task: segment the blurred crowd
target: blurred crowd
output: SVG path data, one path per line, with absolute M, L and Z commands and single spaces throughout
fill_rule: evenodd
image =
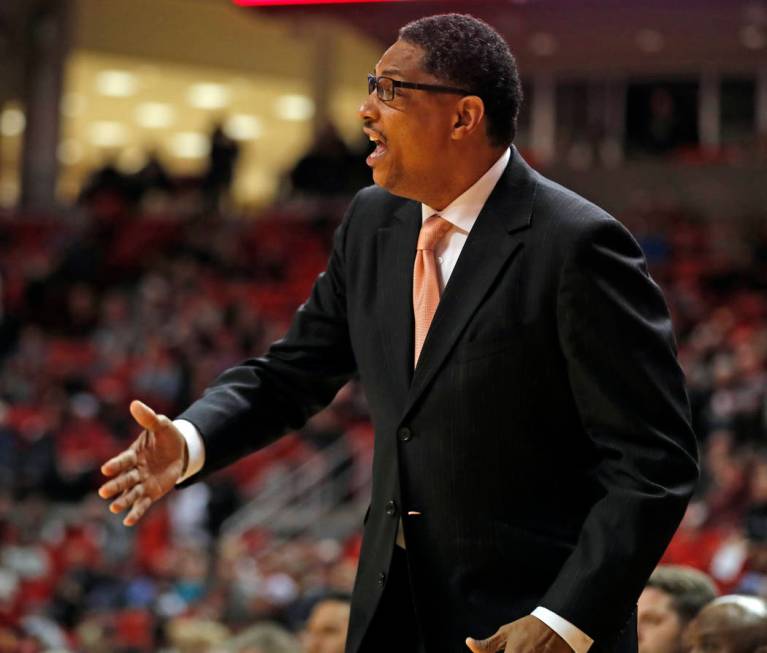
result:
M 95 495 L 101 464 L 137 436 L 126 406 L 135 397 L 171 416 L 179 412 L 223 369 L 266 348 L 281 333 L 325 263 L 334 230 L 345 208 L 345 200 L 305 196 L 275 205 L 258 216 L 225 218 L 198 197 L 157 187 L 130 200 L 111 184 L 94 184 L 67 216 L 0 214 L 0 592 L 0 651 L 166 652 L 231 651 L 258 653 L 301 651 L 340 653 L 359 544 L 359 528 L 335 538 L 279 533 L 262 527 L 232 533 L 224 521 L 271 483 L 333 445 L 342 442 L 353 465 L 369 465 L 372 436 L 361 391 L 353 384 L 344 389 L 332 407 L 301 431 L 157 505 L 139 527 L 127 530 Z M 702 453 L 703 474 L 698 492 L 662 562 L 703 570 L 719 593 L 767 597 L 767 229 L 764 221 L 739 215 L 707 220 L 676 208 L 652 206 L 630 210 L 619 216 L 635 234 L 670 305 Z M 345 477 L 341 501 L 355 501 L 359 486 Z M 312 162 L 296 174 L 296 179 L 311 178 Z

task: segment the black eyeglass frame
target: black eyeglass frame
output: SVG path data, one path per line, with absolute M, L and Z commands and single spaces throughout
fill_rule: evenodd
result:
M 408 82 L 394 79 L 387 76 L 376 76 L 372 74 L 368 74 L 368 93 L 370 94 L 375 90 L 378 98 L 384 102 L 388 102 L 393 100 L 396 94 L 395 88 L 403 88 L 440 93 L 446 93 L 464 95 L 476 95 L 470 91 L 447 86 Z M 378 82 L 382 79 L 386 79 L 392 83 L 392 96 L 388 99 L 382 96 L 381 87 Z

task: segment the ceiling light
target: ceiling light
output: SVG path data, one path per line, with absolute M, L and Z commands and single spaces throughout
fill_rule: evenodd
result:
M 743 46 L 751 50 L 762 50 L 767 44 L 767 33 L 764 28 L 754 25 L 747 25 L 742 28 L 740 32 L 740 40 Z
M 96 77 L 96 87 L 99 93 L 106 96 L 115 97 L 128 97 L 135 94 L 138 85 L 136 76 L 128 72 L 119 70 L 106 70 L 99 73 Z
M 635 39 L 637 45 L 642 52 L 649 54 L 654 54 L 660 52 L 664 46 L 664 38 L 662 34 L 656 30 L 652 29 L 642 29 L 637 32 Z
M 172 139 L 170 149 L 175 156 L 181 158 L 202 158 L 208 155 L 210 147 L 209 137 L 204 134 L 197 132 L 181 132 L 174 135 Z
M 558 44 L 555 38 L 552 34 L 544 32 L 539 32 L 532 35 L 530 39 L 529 46 L 533 53 L 539 56 L 551 56 L 558 50 Z
M 83 113 L 87 104 L 86 98 L 83 95 L 75 93 L 68 93 L 62 97 L 60 108 L 62 114 L 68 117 L 74 117 Z
M 11 137 L 20 135 L 24 130 L 26 122 L 24 113 L 19 108 L 6 108 L 0 115 L 0 133 L 4 136 Z
M 198 83 L 191 86 L 187 93 L 187 99 L 190 104 L 197 108 L 212 110 L 220 109 L 226 107 L 229 103 L 229 92 L 227 88 L 221 84 L 211 83 Z
M 294 94 L 288 94 L 278 98 L 275 104 L 275 111 L 278 117 L 284 120 L 291 121 L 304 121 L 309 119 L 314 115 L 315 107 L 314 102 L 309 96 Z
M 156 129 L 169 127 L 174 122 L 174 112 L 172 106 L 165 103 L 153 102 L 141 103 L 136 109 L 135 114 L 136 122 L 141 126 L 152 129 Z
M 71 138 L 60 143 L 57 149 L 57 157 L 60 163 L 66 166 L 75 164 L 82 160 L 84 152 L 82 144 L 78 141 Z
M 235 114 L 227 119 L 224 126 L 224 130 L 229 137 L 236 140 L 252 140 L 257 139 L 263 134 L 263 128 L 261 120 L 256 116 L 245 114 Z
M 90 124 L 89 129 L 89 139 L 92 144 L 99 147 L 115 147 L 122 146 L 127 140 L 127 129 L 123 123 L 107 121 L 97 121 Z

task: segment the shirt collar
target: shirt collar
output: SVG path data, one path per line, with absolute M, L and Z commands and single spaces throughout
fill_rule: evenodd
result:
M 442 211 L 438 211 L 422 203 L 422 222 L 436 213 L 459 229 L 468 233 L 473 226 L 478 216 L 492 191 L 498 182 L 509 162 L 511 154 L 509 147 L 502 155 L 474 184 L 452 202 Z

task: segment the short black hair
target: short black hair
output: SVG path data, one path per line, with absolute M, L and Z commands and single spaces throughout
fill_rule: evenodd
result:
M 693 568 L 677 565 L 661 565 L 656 568 L 648 580 L 646 587 L 655 588 L 671 596 L 672 607 L 679 617 L 681 622 L 686 623 L 692 620 L 704 606 L 717 597 L 718 593 L 716 587 L 713 582 L 705 573 Z
M 425 52 L 423 64 L 425 71 L 445 82 L 470 91 L 482 98 L 485 105 L 488 138 L 494 146 L 511 145 L 516 134 L 518 113 L 523 99 L 522 88 L 515 59 L 503 37 L 486 22 L 467 14 L 450 13 L 421 18 L 409 23 L 400 29 L 399 38 L 422 48 Z

